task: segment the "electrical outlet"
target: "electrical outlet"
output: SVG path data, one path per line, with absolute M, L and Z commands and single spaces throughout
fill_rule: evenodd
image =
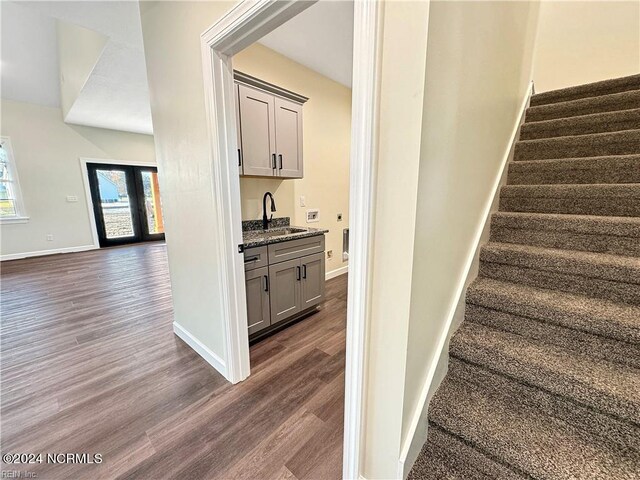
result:
M 342 217 L 342 213 L 338 213 L 337 216 L 337 220 L 338 222 L 342 221 L 343 215 Z
M 319 222 L 319 211 L 318 209 L 314 209 L 312 210 L 308 210 L 306 214 L 307 218 L 307 223 L 310 223 Z
M 332 250 L 327 250 L 327 258 L 329 259 L 333 258 L 333 254 Z
M 66 197 L 66 201 L 70 203 L 78 202 L 78 197 L 75 195 L 69 195 L 67 196 Z
M 47 234 L 46 236 L 46 240 L 49 241 L 53 241 L 54 239 L 54 238 L 53 234 Z

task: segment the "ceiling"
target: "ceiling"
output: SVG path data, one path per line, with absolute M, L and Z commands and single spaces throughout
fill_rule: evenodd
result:
M 353 23 L 353 1 L 344 0 L 340 1 L 321 0 L 261 39 L 260 43 L 323 75 L 351 88 L 352 78 Z
M 106 46 L 66 118 L 69 123 L 141 133 L 152 134 L 152 125 L 138 3 L 134 1 L 28 1 L 12 2 L 4 0 L 0 2 L 2 22 L 1 79 L 2 98 L 54 107 L 60 107 L 60 80 L 56 24 L 57 19 L 99 32 L 109 38 Z M 260 43 L 350 88 L 352 71 L 353 1 L 321 0 L 263 38 Z

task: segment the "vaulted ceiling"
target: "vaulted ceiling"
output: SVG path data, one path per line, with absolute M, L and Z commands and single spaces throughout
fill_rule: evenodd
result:
M 56 30 L 56 22 L 60 21 L 86 28 L 107 37 L 106 45 L 66 117 L 68 123 L 134 132 L 152 134 L 152 127 L 138 2 L 126 1 L 28 1 L 12 2 L 0 1 L 0 12 L 2 19 L 1 98 L 56 107 L 60 106 L 60 68 Z M 351 86 L 353 1 L 322 0 L 262 39 L 260 43 L 346 86 Z

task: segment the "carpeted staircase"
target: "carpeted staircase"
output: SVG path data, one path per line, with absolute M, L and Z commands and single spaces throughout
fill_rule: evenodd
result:
M 429 406 L 428 439 L 408 478 L 413 479 L 481 479 L 485 478 L 588 479 L 640 479 L 640 75 L 627 77 L 533 95 L 508 172 L 508 183 L 500 192 L 499 211 L 492 216 L 490 242 L 481 249 L 479 276 L 467 291 L 465 320 L 451 340 L 449 371 Z

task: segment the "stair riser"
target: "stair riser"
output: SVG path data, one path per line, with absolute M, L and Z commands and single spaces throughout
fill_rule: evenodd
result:
M 579 197 L 575 198 L 531 197 L 508 197 L 500 196 L 499 210 L 506 212 L 548 213 L 605 216 L 613 216 L 636 217 L 640 216 L 640 200 L 633 197 Z
M 578 99 L 564 103 L 558 103 L 541 106 L 532 106 L 527 109 L 525 116 L 525 122 L 533 122 L 551 120 L 603 113 L 635 109 L 640 107 L 640 91 L 631 91 L 626 93 L 612 96 L 613 97 L 602 97 L 587 99 Z
M 501 330 L 524 336 L 539 342 L 562 347 L 575 352 L 591 356 L 592 358 L 624 364 L 640 369 L 640 345 L 620 341 L 592 334 L 579 330 L 563 327 L 555 324 L 484 307 L 467 303 L 465 313 L 465 320 Z
M 422 451 L 429 463 L 422 468 L 418 463 L 410 473 L 407 480 L 445 479 L 450 480 L 484 480 L 491 478 L 505 480 L 523 480 L 522 476 L 516 474 L 507 467 L 492 459 L 462 440 L 431 423 L 428 427 L 428 439 Z M 429 477 L 424 476 L 424 469 L 428 469 Z M 422 470 L 419 474 L 413 474 L 416 469 Z
M 636 305 L 640 305 L 640 285 L 577 275 L 560 271 L 542 270 L 512 265 L 481 261 L 480 263 L 479 276 L 526 285 L 583 295 Z
M 640 90 L 640 75 L 632 75 L 630 76 L 577 86 L 536 94 L 532 96 L 531 105 L 543 105 L 569 101 L 585 98 L 591 98 L 635 90 Z
M 598 160 L 599 161 L 579 160 L 553 161 L 544 160 L 532 162 L 525 162 L 510 163 L 507 182 L 510 185 L 535 185 L 558 184 L 611 184 L 640 183 L 640 157 L 632 159 Z
M 482 288 L 482 280 L 473 283 L 466 292 L 466 305 L 474 305 L 507 313 L 514 316 L 529 318 L 542 322 L 548 323 L 572 330 L 577 330 L 604 338 L 640 345 L 640 330 L 632 319 L 636 315 L 631 311 L 633 307 L 621 304 L 612 305 L 599 299 L 589 299 L 587 303 L 581 302 L 579 297 L 549 299 L 549 290 L 529 289 L 528 293 L 522 293 L 522 289 L 514 291 L 509 291 L 510 285 L 505 284 L 505 289 L 500 288 L 496 290 Z M 524 286 L 525 291 L 529 288 Z
M 550 418 L 558 418 L 586 433 L 613 443 L 623 448 L 638 449 L 640 438 L 640 431 L 628 422 L 617 420 L 596 410 L 590 409 L 573 402 L 564 397 L 552 394 L 544 390 L 514 381 L 510 378 L 486 369 L 481 366 L 466 362 L 458 358 L 452 358 L 448 375 L 451 377 L 451 381 L 475 384 L 479 388 L 486 389 L 488 395 L 495 396 L 504 395 L 513 399 L 514 404 L 521 404 L 525 408 L 532 408 L 536 411 L 541 412 Z M 430 420 L 437 425 L 445 422 L 438 422 L 437 415 L 430 415 Z
M 595 235 L 560 231 L 514 228 L 491 226 L 490 240 L 495 242 L 537 246 L 541 247 L 583 251 L 640 257 L 640 238 L 634 237 L 624 237 L 609 235 Z
M 525 123 L 521 128 L 520 135 L 520 140 L 526 140 L 552 138 L 567 136 L 593 134 L 637 129 L 640 124 L 640 111 L 636 109 L 634 110 L 609 113 L 594 116 L 582 117 L 576 117 L 569 119 L 562 119 L 544 122 Z
M 548 159 L 574 158 L 617 155 L 630 155 L 640 153 L 640 131 L 636 130 L 626 131 L 627 132 L 589 136 L 565 137 L 533 141 L 520 141 L 516 143 L 514 161 L 524 161 Z

